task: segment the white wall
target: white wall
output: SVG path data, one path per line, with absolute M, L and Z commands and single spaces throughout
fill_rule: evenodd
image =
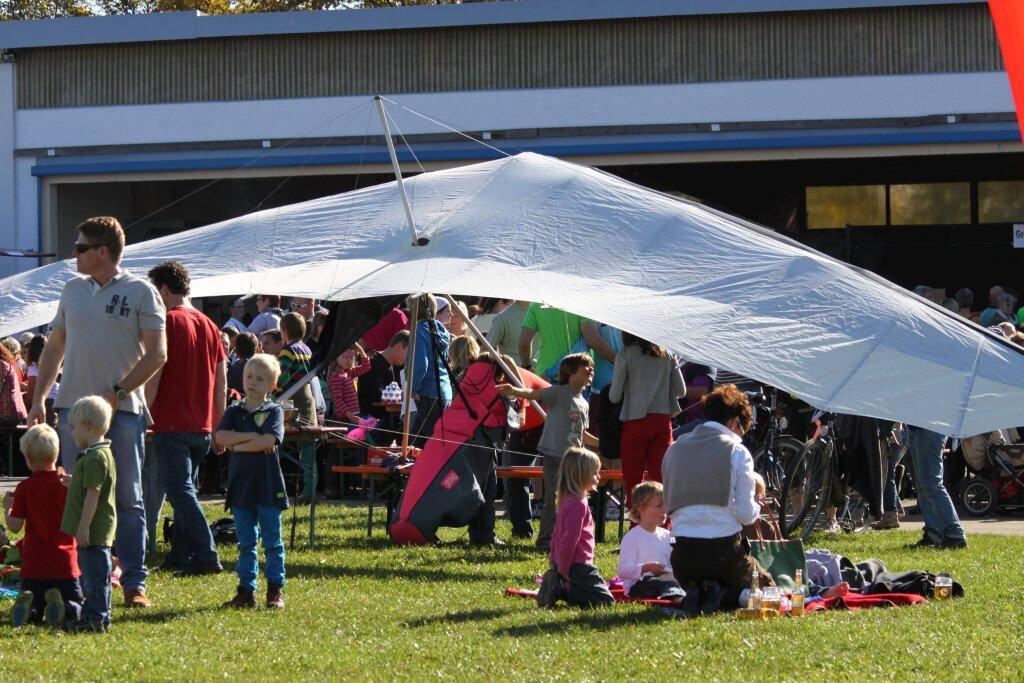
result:
M 727 122 L 891 118 L 941 114 L 1013 112 L 1013 106 L 1005 73 L 912 75 L 568 89 L 394 95 L 390 98 L 465 131 L 539 128 Z M 34 148 L 102 145 L 347 136 L 377 134 L 381 127 L 367 96 L 355 97 L 25 110 L 17 111 L 17 148 Z M 400 130 L 408 134 L 441 132 L 441 127 L 388 104 Z

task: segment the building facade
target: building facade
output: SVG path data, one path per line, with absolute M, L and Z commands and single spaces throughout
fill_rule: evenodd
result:
M 389 180 L 390 169 L 373 95 L 385 95 L 404 170 L 411 173 L 492 158 L 497 154 L 477 140 L 509 153 L 530 150 L 605 168 L 640 184 L 680 193 L 758 222 L 908 286 L 925 283 L 949 292 L 968 285 L 977 292 L 995 283 L 1019 288 L 1020 253 L 1013 249 L 1011 224 L 1024 221 L 1024 159 L 1006 76 L 986 2 L 903 0 L 558 0 L 522 0 L 446 6 L 233 16 L 187 13 L 15 22 L 0 27 L 0 247 L 68 254 L 77 222 L 88 215 L 116 214 L 132 243 L 267 208 Z M 0 276 L 38 264 L 38 260 L 0 258 Z

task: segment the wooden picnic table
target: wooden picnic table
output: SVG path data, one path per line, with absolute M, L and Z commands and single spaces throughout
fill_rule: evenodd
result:
M 284 443 L 297 444 L 300 451 L 303 445 L 320 441 L 350 441 L 344 437 L 348 432 L 348 428 L 341 426 L 304 425 L 292 424 L 285 427 Z M 317 493 L 315 485 L 309 501 L 309 542 L 311 550 L 315 546 Z M 280 453 L 282 457 L 296 464 L 304 477 L 309 477 L 311 473 L 301 460 L 301 452 L 299 458 L 281 448 Z M 293 525 L 290 545 L 293 550 L 295 541 Z M 312 467 L 316 467 L 315 457 Z M 349 442 L 354 444 L 359 442 Z

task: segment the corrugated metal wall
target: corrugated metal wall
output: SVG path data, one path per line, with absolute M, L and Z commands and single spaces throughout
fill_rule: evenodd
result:
M 836 11 L 697 16 L 593 22 L 510 25 L 406 31 L 354 32 L 49 48 L 18 52 L 17 107 L 27 108 L 330 96 L 364 94 L 678 83 L 910 73 L 993 71 L 1003 66 L 986 4 L 968 4 Z

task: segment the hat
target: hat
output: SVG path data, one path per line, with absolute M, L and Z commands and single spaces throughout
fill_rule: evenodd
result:
M 447 299 L 438 296 L 437 300 L 437 306 L 436 310 L 439 314 L 443 309 L 449 305 L 449 303 Z

